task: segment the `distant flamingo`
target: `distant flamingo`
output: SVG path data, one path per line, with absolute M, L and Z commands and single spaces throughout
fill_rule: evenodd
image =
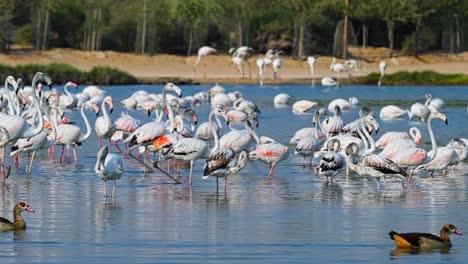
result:
M 263 86 L 263 81 L 265 73 L 266 67 L 268 65 L 272 63 L 272 60 L 268 58 L 259 58 L 256 60 L 256 64 L 258 68 L 258 79 L 261 86 Z
M 307 62 L 310 68 L 311 81 L 311 85 L 314 86 L 315 82 L 314 73 L 314 68 L 317 61 L 316 57 L 312 56 L 308 56 L 310 57 L 307 57 Z
M 317 110 L 314 114 L 313 122 L 315 125 L 314 129 L 315 129 L 314 134 L 316 135 L 312 136 L 308 136 L 303 138 L 299 140 L 296 146 L 294 154 L 297 155 L 302 156 L 302 164 L 304 167 L 306 157 L 313 156 L 314 152 L 316 152 L 320 147 L 321 141 L 318 136 L 319 135 L 318 128 L 319 118 L 319 114 Z M 310 164 L 312 164 L 312 157 L 310 160 Z
M 192 68 L 192 76 L 195 76 L 196 69 L 197 65 L 201 62 L 201 58 L 217 52 L 217 50 L 211 47 L 207 46 L 204 46 L 200 48 L 199 47 L 197 59 L 195 63 Z M 207 65 L 208 64 L 204 63 L 204 75 L 203 75 L 206 80 L 207 77 Z
M 325 119 L 322 121 L 322 125 L 328 137 L 331 137 L 339 133 L 345 125 L 344 121 L 342 119 L 342 114 L 341 109 L 339 105 L 335 105 L 334 110 L 334 116 L 330 117 L 329 118 L 328 114 L 325 115 Z
M 291 104 L 294 100 L 294 97 L 286 93 L 280 93 L 275 96 L 273 101 L 275 106 L 279 106 Z
M 329 87 L 334 86 L 338 86 L 338 83 L 335 78 L 329 77 L 323 77 L 321 80 L 321 82 L 322 86 Z
M 297 113 L 299 114 L 304 113 L 308 111 L 313 108 L 313 107 L 318 105 L 318 103 L 313 101 L 307 100 L 299 100 L 293 104 L 292 109 L 293 113 Z
M 108 146 L 104 146 L 99 149 L 97 156 L 97 159 L 95 167 L 95 171 L 98 176 L 104 181 L 105 193 L 105 197 L 109 196 L 108 195 L 107 184 L 107 180 L 113 180 L 112 197 L 116 196 L 115 195 L 116 180 L 120 179 L 120 178 L 123 173 L 123 163 L 122 159 L 119 154 L 108 153 Z
M 340 63 L 336 63 L 336 59 L 337 58 L 333 57 L 332 62 L 330 66 L 330 70 L 336 73 L 337 73 L 337 86 L 340 87 L 340 79 L 341 73 L 347 73 L 349 74 L 350 69 L 345 65 Z
M 407 113 L 406 110 L 394 105 L 386 105 L 388 106 L 384 106 L 380 111 L 379 115 L 381 119 L 391 119 L 398 118 Z
M 254 51 L 253 48 L 246 46 L 242 46 L 238 48 L 232 48 L 229 50 L 229 54 L 230 54 L 234 57 L 238 57 L 240 58 L 247 63 L 249 72 L 249 79 L 252 78 L 251 73 L 251 66 L 249 60 L 249 58 L 253 55 Z
M 381 85 L 382 80 L 385 75 L 385 71 L 388 65 L 387 64 L 385 61 L 381 61 L 379 64 L 380 75 L 378 83 L 378 87 L 382 86 Z
M 438 110 L 442 109 L 445 105 L 445 103 L 442 99 L 438 98 L 432 98 L 432 94 L 430 93 L 429 93 L 425 95 L 426 99 L 425 105 L 427 106 L 431 106 Z
M 67 82 L 64 86 L 64 90 L 66 94 L 67 95 L 64 95 L 60 96 L 60 105 L 66 108 L 70 108 L 69 109 L 76 107 L 78 100 L 78 99 L 75 95 L 70 92 L 69 93 L 68 87 L 73 86 L 71 87 L 78 88 L 78 86 L 76 83 L 72 82 Z

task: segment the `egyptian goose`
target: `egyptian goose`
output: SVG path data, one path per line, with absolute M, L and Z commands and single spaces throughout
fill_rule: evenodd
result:
M 392 231 L 389 234 L 391 238 L 395 243 L 397 247 L 418 249 L 421 248 L 448 248 L 452 246 L 449 236 L 451 234 L 463 235 L 454 225 L 450 224 L 445 224 L 440 231 L 440 237 L 432 234 L 426 233 L 399 233 Z
M 21 212 L 24 211 L 31 212 L 35 212 L 29 205 L 23 202 L 20 202 L 15 205 L 13 212 L 14 218 L 14 222 L 11 222 L 7 219 L 0 217 L 0 231 L 7 231 L 21 229 L 26 228 L 26 224 L 22 218 L 21 216 Z

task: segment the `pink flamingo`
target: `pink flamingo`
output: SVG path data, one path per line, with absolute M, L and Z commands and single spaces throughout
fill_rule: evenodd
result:
M 382 135 L 376 142 L 376 147 L 379 148 L 383 148 L 392 143 L 393 142 L 403 139 L 409 139 L 409 135 L 405 132 L 389 131 Z M 415 127 L 411 127 L 409 131 L 409 133 L 411 136 L 413 140 L 416 145 L 419 145 L 422 137 L 419 129 Z
M 249 121 L 245 121 L 245 129 L 241 130 L 233 129 L 221 137 L 220 142 L 221 147 L 233 148 L 237 154 L 242 151 L 248 151 L 249 148 L 253 138 L 258 145 L 259 141 L 258 135 L 255 132 L 251 127 L 251 123 Z
M 318 150 L 319 150 L 321 142 L 316 136 L 310 136 L 302 139 L 298 142 L 294 154 L 302 156 L 302 164 L 304 167 L 306 157 L 311 156 Z M 315 125 L 315 135 L 319 135 L 318 129 L 319 117 L 319 113 L 317 110 L 314 114 L 313 122 Z M 312 157 L 309 162 L 312 163 Z
M 423 165 L 418 166 L 414 171 L 425 170 L 430 171 L 432 177 L 434 172 L 439 170 L 443 171 L 443 175 L 446 176 L 446 168 L 451 165 L 455 164 L 458 160 L 459 156 L 458 157 L 457 151 L 465 151 L 465 146 L 464 142 L 457 138 L 454 142 L 451 142 L 449 146 L 438 147 L 435 151 L 431 151 L 428 153 Z
M 289 151 L 288 147 L 273 141 L 266 143 L 257 145 L 256 149 L 249 153 L 249 159 L 255 160 L 259 160 L 270 165 L 269 177 L 272 177 L 274 168 L 276 164 L 287 159 L 289 155 Z
M 330 118 L 327 114 L 322 122 L 322 125 L 328 137 L 330 137 L 339 133 L 345 125 L 343 120 L 342 119 L 342 115 L 341 108 L 337 105 L 335 105 L 334 110 L 334 116 Z
M 70 163 L 70 146 L 72 146 L 74 154 L 75 162 L 77 164 L 78 160 L 76 152 L 75 145 L 81 146 L 82 143 L 88 139 L 91 135 L 91 127 L 87 118 L 84 112 L 85 107 L 92 108 L 95 112 L 97 116 L 99 112 L 99 107 L 95 104 L 82 104 L 80 109 L 81 115 L 85 123 L 86 129 L 85 135 L 84 133 L 83 135 L 79 126 L 72 124 L 63 124 L 57 127 L 57 140 L 55 144 L 62 145 L 62 150 L 60 160 L 63 165 L 64 159 L 64 151 L 65 145 L 67 148 L 67 153 L 68 163 Z
M 415 167 L 429 161 L 427 158 L 427 153 L 424 149 L 418 148 L 411 148 L 407 149 L 404 149 L 396 155 L 391 159 L 401 166 L 408 167 L 410 168 L 410 172 L 408 178 L 408 182 L 410 182 L 412 175 L 414 171 L 411 168 Z M 448 125 L 448 120 L 446 116 L 440 113 L 436 110 L 432 109 L 428 118 L 427 127 L 431 139 L 433 158 L 437 153 L 437 144 L 431 127 L 432 119 L 438 118 L 444 121 Z
M 113 133 L 115 134 L 111 137 L 111 141 L 113 141 L 116 147 L 121 154 L 122 152 L 118 145 L 119 141 L 125 138 L 130 134 L 134 132 L 141 124 L 141 121 L 137 119 L 125 112 L 122 112 L 120 117 L 116 119 L 114 123 L 117 131 Z
M 110 118 L 105 106 L 107 104 L 109 107 L 109 111 L 110 115 L 113 111 L 113 107 L 112 98 L 111 96 L 106 96 L 102 102 L 101 107 L 101 112 L 103 113 L 103 117 L 98 117 L 95 122 L 95 130 L 98 137 L 99 137 L 99 143 L 101 148 L 102 146 L 102 139 L 107 137 L 108 141 L 109 153 L 111 150 L 111 138 L 117 128 Z

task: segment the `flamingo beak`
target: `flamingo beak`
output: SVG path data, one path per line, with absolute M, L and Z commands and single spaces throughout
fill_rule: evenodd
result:
M 113 107 L 111 107 L 109 111 L 110 113 L 111 115 L 113 111 Z
M 147 111 L 148 118 L 150 116 L 152 111 L 149 109 Z
M 446 117 L 445 122 L 445 124 L 448 125 L 448 119 Z

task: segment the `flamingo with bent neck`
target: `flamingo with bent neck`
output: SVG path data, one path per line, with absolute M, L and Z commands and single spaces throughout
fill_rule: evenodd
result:
M 76 83 L 68 81 L 64 86 L 64 90 L 66 94 L 67 95 L 61 95 L 59 101 L 61 106 L 65 107 L 70 109 L 76 107 L 78 100 L 78 98 L 67 89 L 71 86 L 75 88 L 75 89 L 79 87 L 78 86 Z

